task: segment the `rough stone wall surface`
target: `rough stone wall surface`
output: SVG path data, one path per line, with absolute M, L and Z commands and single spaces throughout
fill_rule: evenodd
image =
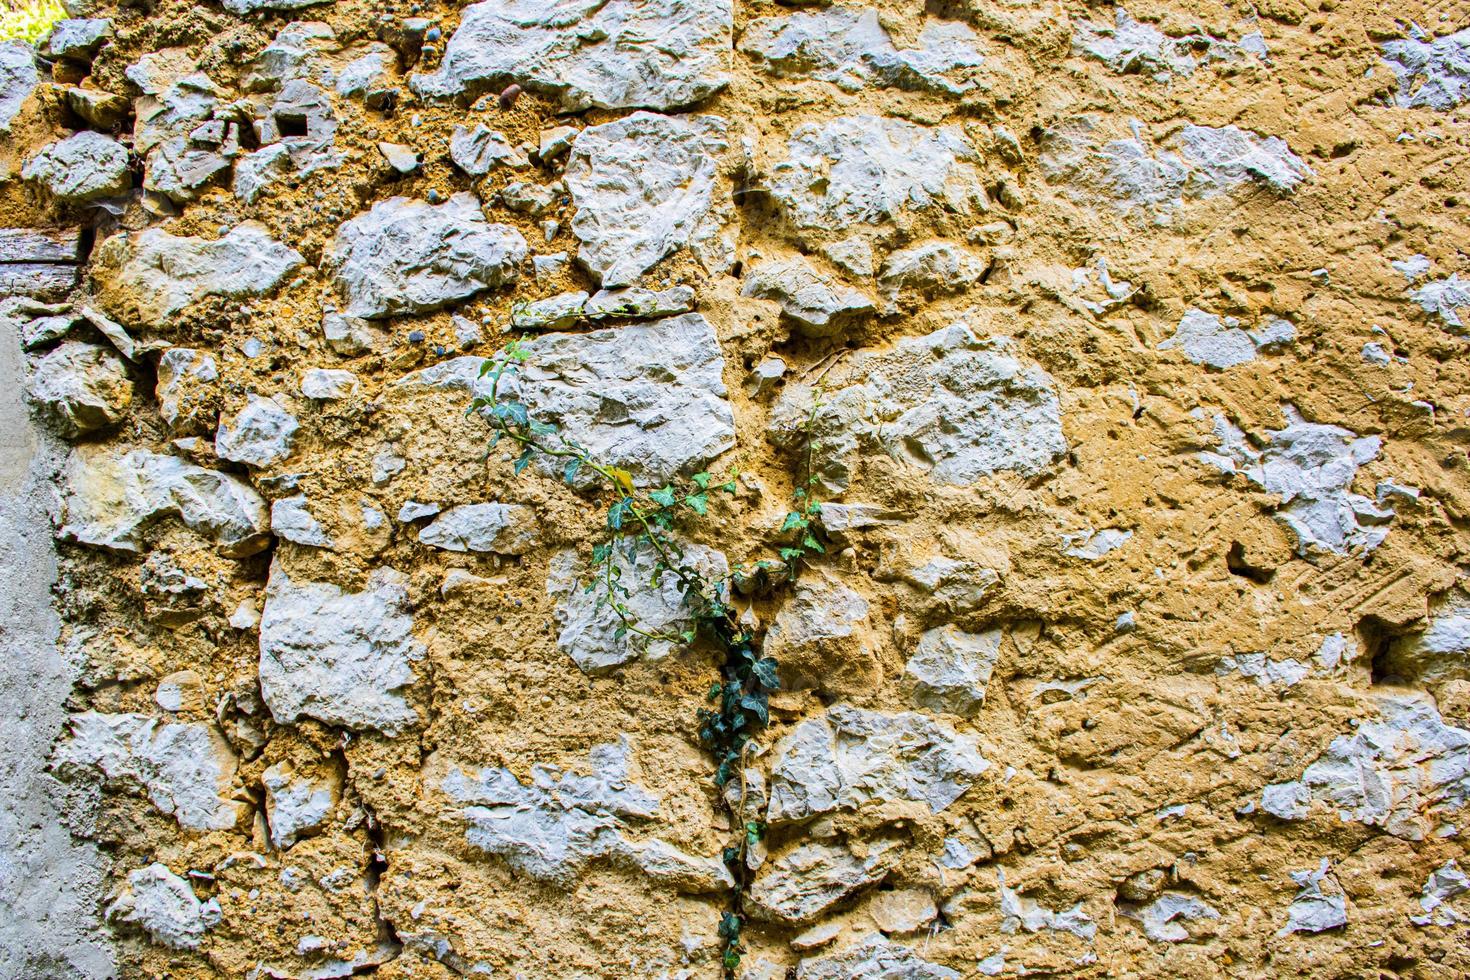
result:
M 1470 14 L 1462 5 L 1368 0 L 984 0 L 863 6 L 708 0 L 445 3 L 81 1 L 43 48 L 0 47 L 0 227 L 84 230 L 79 281 L 64 258 L 0 250 L 5 379 L 0 495 L 4 556 L 0 976 L 718 978 L 728 822 L 693 717 L 718 669 L 709 650 L 630 644 L 577 581 L 603 526 L 597 486 L 533 466 L 520 475 L 470 406 L 486 359 L 512 334 L 533 334 L 514 395 L 641 483 L 739 468 L 738 491 L 681 529 L 706 568 L 727 570 L 770 553 L 810 434 L 829 554 L 794 587 L 744 609 L 784 680 L 745 781 L 769 828 L 752 873 L 741 980 L 1006 976 L 1447 977 L 1470 975 L 1470 359 L 1470 235 Z M 678 590 L 640 593 L 637 616 L 681 629 Z

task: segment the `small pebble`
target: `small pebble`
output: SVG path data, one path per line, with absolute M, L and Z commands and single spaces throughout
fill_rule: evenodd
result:
M 512 108 L 522 91 L 522 87 L 517 84 L 512 84 L 503 90 L 499 97 L 499 105 L 502 110 L 507 110 Z
M 425 333 L 420 330 L 414 330 L 409 333 L 408 338 L 409 342 L 413 344 L 418 344 L 424 342 L 425 338 Z

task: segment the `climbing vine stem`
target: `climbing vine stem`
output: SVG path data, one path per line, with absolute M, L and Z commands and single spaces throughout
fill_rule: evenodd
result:
M 525 403 L 501 387 L 520 374 L 530 355 L 526 344 L 514 340 L 482 366 L 477 394 L 467 411 L 481 415 L 491 424 L 491 448 L 507 440 L 519 450 L 512 467 L 517 476 L 539 457 L 570 487 L 602 482 L 611 492 L 605 516 L 607 536 L 592 547 L 587 593 L 597 593 L 596 609 L 610 608 L 618 622 L 613 638 L 639 644 L 660 641 L 683 647 L 707 642 L 718 653 L 721 677 L 709 687 L 705 704 L 696 711 L 699 741 L 714 759 L 713 781 L 732 817 L 734 834 L 721 856 L 735 883 L 718 927 L 724 976 L 733 977 L 745 948 L 740 937 L 746 921 L 744 902 L 752 872 L 751 851 L 765 835 L 765 824 L 747 813 L 746 761 L 753 740 L 769 723 L 770 695 L 780 688 L 777 660 L 763 655 L 757 633 L 742 623 L 735 596 L 758 588 L 757 583 L 790 584 L 812 556 L 824 553 L 813 463 L 812 431 L 820 403 L 820 387 L 804 426 L 807 443 L 792 509 L 783 520 L 779 560 L 761 560 L 749 568 L 737 565 L 726 575 L 713 575 L 688 556 L 676 529 L 687 519 L 707 516 L 712 493 L 736 494 L 738 473 L 716 479 L 705 471 L 652 490 L 639 487 L 630 472 L 598 458 L 555 425 L 532 416 Z M 678 633 L 646 626 L 628 604 L 638 587 L 659 589 L 669 575 L 679 585 L 691 626 Z M 639 555 L 652 555 L 647 582 L 628 582 L 634 570 L 644 568 Z

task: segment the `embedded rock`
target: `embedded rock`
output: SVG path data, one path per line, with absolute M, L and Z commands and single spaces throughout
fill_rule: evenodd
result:
M 857 809 L 869 801 L 924 803 L 933 813 L 941 812 L 967 791 L 989 766 L 972 739 L 917 713 L 884 714 L 839 704 L 830 708 L 819 717 L 803 723 L 779 744 L 772 773 L 768 821 L 773 825 L 800 821 L 826 812 Z
M 1190 939 L 1190 933 L 1181 922 L 1211 920 L 1221 917 L 1216 910 L 1196 896 L 1182 892 L 1165 891 L 1147 904 L 1118 903 L 1122 914 L 1141 922 L 1146 936 L 1153 942 L 1183 942 Z
M 985 189 L 975 166 L 982 158 L 957 127 L 923 127 L 891 117 L 844 116 L 827 123 L 804 123 L 793 132 L 788 145 L 788 158 L 772 167 L 770 192 L 789 221 L 800 231 L 825 235 L 864 225 L 895 224 L 904 229 L 943 210 L 971 220 L 987 208 Z
M 872 301 L 855 289 L 845 286 L 815 269 L 807 259 L 801 256 L 755 263 L 746 275 L 741 294 L 774 301 L 780 305 L 783 315 L 792 320 L 804 335 L 816 337 L 830 336 L 840 332 L 845 323 L 874 310 Z
M 529 161 L 521 150 L 511 143 L 503 134 L 480 123 L 471 129 L 461 125 L 454 129 L 450 142 L 451 159 L 457 167 L 472 176 L 483 176 L 495 167 L 503 165 L 515 168 L 529 167 Z
M 181 827 L 199 831 L 232 829 L 248 810 L 248 804 L 236 800 L 236 757 L 229 744 L 215 727 L 200 723 L 166 723 L 142 714 L 104 714 L 91 711 L 73 715 L 70 720 L 71 737 L 56 749 L 57 770 L 65 779 L 73 769 L 97 769 L 109 783 L 138 784 L 158 811 L 175 818 Z
M 296 842 L 317 832 L 322 828 L 341 795 L 341 781 L 335 772 L 329 772 L 325 778 L 317 780 L 295 773 L 288 763 L 279 763 L 266 769 L 260 777 L 266 791 L 266 804 L 272 844 L 281 851 L 289 848 Z
M 926 299 L 963 292 L 982 280 L 991 266 L 984 256 L 949 241 L 924 242 L 893 253 L 884 261 L 877 281 L 891 311 L 903 294 L 916 294 Z
M 925 23 L 914 48 L 898 48 L 880 23 L 877 10 L 866 8 L 834 7 L 823 10 L 756 19 L 748 25 L 741 37 L 741 50 L 752 56 L 772 76 L 788 78 L 812 77 L 832 83 L 851 93 L 869 87 L 895 88 L 957 96 L 974 89 L 973 70 L 982 64 L 978 35 L 964 23 L 939 21 Z
M 370 318 L 430 311 L 482 291 L 515 282 L 528 251 L 523 236 L 510 226 L 487 222 L 473 194 L 457 193 L 441 206 L 397 197 L 377 203 L 367 212 L 341 225 L 323 262 L 344 305 L 344 316 Z
M 1270 440 L 1263 450 L 1254 450 L 1242 431 L 1221 416 L 1216 417 L 1214 431 L 1221 444 L 1219 453 L 1201 452 L 1200 460 L 1227 475 L 1242 473 L 1251 482 L 1282 498 L 1274 513 L 1296 536 L 1298 554 L 1306 556 L 1319 550 L 1343 555 L 1356 550 L 1371 551 L 1385 539 L 1393 512 L 1350 490 L 1359 467 L 1377 457 L 1382 443 L 1378 436 L 1358 437 L 1346 428 L 1306 422 L 1291 405 L 1283 406 L 1286 427 L 1266 433 Z
M 1089 561 L 1096 561 L 1126 544 L 1134 536 L 1132 531 L 1116 528 L 1104 528 L 1099 530 L 1088 529 L 1074 534 L 1063 535 L 1063 554 Z
M 196 950 L 204 934 L 221 921 L 222 913 L 218 901 L 212 898 L 201 903 L 187 879 L 174 874 L 163 863 L 155 862 L 147 867 L 129 873 L 126 887 L 107 909 L 106 915 L 109 920 L 137 925 L 156 943 L 177 950 Z
M 158 362 L 155 395 L 158 402 L 160 415 L 173 433 L 183 434 L 206 431 L 214 427 L 218 406 L 218 368 L 213 356 L 198 350 L 187 348 L 171 348 L 162 354 Z
M 123 361 L 105 348 L 69 340 L 39 359 L 31 384 L 30 397 L 54 422 L 62 434 L 70 438 L 110 427 L 120 420 L 133 400 L 133 385 Z
M 877 844 L 869 848 L 863 858 L 854 854 L 845 845 L 814 842 L 800 845 L 763 864 L 751 885 L 748 897 L 752 915 L 792 926 L 808 923 L 845 898 L 882 880 L 889 873 L 897 857 L 891 844 Z
M 122 452 L 95 445 L 75 448 L 65 464 L 57 534 L 64 539 L 125 552 L 141 552 L 143 530 L 159 516 L 178 516 L 187 526 L 212 538 L 224 555 L 242 558 L 260 551 L 269 541 L 266 504 L 254 490 L 236 477 L 190 464 L 177 458 L 140 450 Z
M 1029 478 L 1045 472 L 1068 449 L 1061 427 L 1059 401 L 1051 378 L 1043 370 L 1018 358 L 1013 341 L 1003 337 L 980 340 L 961 322 L 925 336 L 906 338 L 887 351 L 862 351 L 842 362 L 827 377 L 814 431 L 819 446 L 817 457 L 829 460 L 817 473 L 829 490 L 840 490 L 850 483 L 852 467 L 860 445 L 876 445 L 895 459 L 927 472 L 937 482 L 964 485 L 999 471 L 1010 470 Z M 792 384 L 786 387 L 772 415 L 771 432 L 778 442 L 788 445 L 801 436 L 814 397 L 810 385 Z
M 247 221 L 216 240 L 174 236 L 156 227 L 115 235 L 99 245 L 94 256 L 99 294 L 105 306 L 116 315 L 152 327 L 168 327 L 175 316 L 191 304 L 207 297 L 240 300 L 267 294 L 304 263 L 300 254 L 270 238 L 262 226 Z
M 1174 75 L 1189 75 L 1201 65 L 1215 62 L 1238 63 L 1252 59 L 1267 61 L 1268 55 L 1264 39 L 1259 32 L 1248 33 L 1237 42 L 1231 42 L 1201 32 L 1179 37 L 1171 37 L 1154 27 L 1136 20 L 1120 6 L 1116 10 L 1113 23 L 1077 22 L 1072 40 L 1072 53 L 1087 55 L 1105 64 L 1117 74 L 1147 74 L 1162 82 Z
M 524 344 L 529 358 L 517 375 L 501 379 L 500 401 L 522 401 L 532 418 L 557 426 L 561 433 L 586 449 L 591 457 L 628 471 L 638 485 L 659 485 L 678 475 L 695 472 L 734 445 L 733 417 L 722 376 L 725 361 L 711 325 L 697 312 L 643 324 L 633 324 L 581 334 L 548 334 Z M 541 456 L 534 464 L 550 477 L 561 478 L 563 467 Z M 478 374 L 481 358 L 468 358 L 464 369 Z M 418 373 L 425 376 L 444 365 Z M 483 386 L 489 379 L 470 382 Z
M 1289 907 L 1287 924 L 1277 932 L 1277 936 L 1286 936 L 1296 932 L 1315 933 L 1346 926 L 1347 922 L 1345 898 L 1339 884 L 1329 875 L 1330 863 L 1324 856 L 1317 870 L 1308 869 L 1289 872 L 1299 891 Z
M 612 290 L 601 290 L 590 297 L 583 310 L 583 315 L 592 320 L 653 319 L 674 316 L 695 309 L 695 292 L 690 286 L 675 286 L 657 291 L 635 287 Z
M 1428 626 L 1424 631 L 1394 640 L 1380 663 L 1374 665 L 1384 673 L 1421 684 L 1435 684 L 1454 679 L 1470 679 L 1470 598 L 1459 592 L 1431 604 Z
M 28 160 L 22 171 L 22 176 L 43 186 L 59 201 L 70 204 L 80 204 L 125 193 L 131 184 L 127 149 L 119 142 L 96 132 L 82 131 L 64 139 L 47 145 Z
M 563 112 L 575 112 L 591 108 L 635 108 L 674 109 L 703 100 L 726 87 L 733 18 L 729 0 L 616 0 L 567 6 L 541 0 L 518 0 L 510 5 L 494 0 L 465 7 L 436 72 L 411 76 L 408 84 L 422 98 L 441 98 L 496 89 L 514 82 L 558 101 Z
M 960 980 L 962 974 L 924 959 L 907 946 L 892 943 L 876 932 L 855 945 L 822 957 L 802 959 L 796 970 L 796 980 Z
M 1267 321 L 1260 330 L 1245 330 L 1236 318 L 1219 316 L 1191 307 L 1180 321 L 1173 336 L 1158 344 L 1160 350 L 1178 349 L 1191 361 L 1220 371 L 1254 360 L 1258 351 L 1282 345 L 1295 338 L 1295 328 L 1287 321 L 1276 318 Z
M 19 40 L 0 41 L 0 132 L 9 132 L 13 121 L 39 81 L 34 49 L 26 42 Z
M 329 548 L 333 546 L 333 541 L 317 519 L 308 509 L 305 495 L 299 495 L 274 501 L 271 507 L 271 530 L 278 538 L 304 547 Z
M 1404 108 L 1430 108 L 1446 112 L 1470 99 L 1470 28 L 1432 40 L 1416 26 L 1412 37 L 1387 41 L 1381 45 L 1382 54 L 1399 81 L 1396 103 Z
M 763 655 L 779 661 L 782 686 L 787 689 L 814 688 L 833 694 L 857 695 L 873 687 L 881 675 L 869 615 L 869 603 L 859 594 L 827 572 L 798 580 L 789 599 L 782 605 L 763 640 Z
M 113 35 L 112 20 L 104 18 L 79 18 L 58 20 L 43 44 L 46 55 L 52 59 L 63 58 L 80 61 L 89 61 L 104 41 Z
M 999 655 L 1002 631 L 996 628 L 979 634 L 963 632 L 952 625 L 925 631 L 905 668 L 905 677 L 916 705 L 934 710 L 967 716 L 975 715 L 983 705 L 990 678 Z
M 537 524 L 533 510 L 525 506 L 491 502 L 451 507 L 418 532 L 419 543 L 449 551 L 521 555 L 538 544 Z
M 161 142 L 148 153 L 143 184 L 145 190 L 163 195 L 180 204 L 195 200 L 203 189 L 223 180 L 231 168 L 231 161 L 216 150 L 188 144 L 183 137 L 174 137 Z
M 263 397 L 251 393 L 247 402 L 229 421 L 221 419 L 215 441 L 215 451 L 220 458 L 260 468 L 267 467 L 286 459 L 291 453 L 293 441 L 299 425 L 295 417 L 272 398 Z
M 1084 912 L 1081 901 L 1065 911 L 1054 911 L 1006 886 L 1003 872 L 998 872 L 998 885 L 1002 918 L 1001 931 L 1010 935 L 1020 931 L 1035 933 L 1043 931 L 1068 932 L 1084 940 L 1092 940 L 1096 935 L 1097 923 Z
M 682 248 L 694 248 L 717 234 L 729 210 L 727 197 L 717 186 L 718 161 L 727 148 L 727 121 L 717 116 L 670 117 L 642 111 L 601 125 L 588 127 L 578 135 L 563 176 L 576 211 L 570 225 L 581 244 L 577 258 L 606 288 L 630 286 L 662 259 Z
M 1470 911 L 1463 911 L 1449 904 L 1450 900 L 1470 892 L 1470 879 L 1458 866 L 1453 857 L 1429 875 L 1423 887 L 1419 901 L 1424 914 L 1411 916 L 1410 920 L 1416 925 L 1446 927 L 1470 922 Z
M 304 716 L 355 730 L 375 729 L 393 737 L 420 718 L 401 692 L 415 681 L 412 663 L 425 657 L 424 646 L 414 637 L 405 576 L 390 568 L 375 568 L 362 591 L 349 592 L 327 582 L 294 582 L 277 561 L 271 568 L 259 629 L 260 643 L 259 681 L 262 695 L 277 723 L 290 724 Z
M 239 157 L 235 165 L 231 188 L 234 195 L 246 204 L 253 204 L 265 190 L 292 172 L 289 148 L 283 143 L 274 143 Z
M 1409 298 L 1422 308 L 1426 314 L 1438 317 L 1453 333 L 1464 333 L 1467 328 L 1461 316 L 1461 310 L 1470 310 L 1470 280 L 1462 280 L 1453 272 L 1448 278 L 1427 282 L 1412 292 Z
M 697 892 L 721 891 L 734 885 L 727 872 L 715 861 L 693 857 L 656 838 L 634 843 L 624 835 L 637 824 L 656 818 L 660 801 L 633 781 L 630 773 L 631 747 L 626 735 L 617 742 L 594 746 L 590 753 L 592 775 L 584 776 L 542 763 L 532 767 L 533 783 L 524 785 L 507 769 L 483 769 L 474 777 L 453 769 L 440 785 L 444 794 L 465 806 L 460 815 L 468 824 L 466 840 L 481 851 L 503 857 L 512 868 L 567 889 L 573 886 L 587 864 L 601 858 L 638 869 L 681 890 Z
M 1445 724 L 1429 697 L 1405 694 L 1380 697 L 1378 718 L 1362 721 L 1351 734 L 1339 735 L 1317 759 L 1305 768 L 1299 780 L 1266 786 L 1261 799 L 1262 809 L 1283 821 L 1306 818 L 1313 803 L 1321 802 L 1336 810 L 1339 819 L 1382 828 L 1385 832 L 1407 840 L 1423 840 L 1455 822 L 1451 814 L 1460 810 L 1470 798 L 1470 731 Z
M 583 316 L 588 294 L 581 291 L 560 294 L 513 307 L 511 315 L 511 327 L 515 330 L 560 330 L 575 325 Z
M 303 373 L 300 389 L 303 396 L 318 401 L 338 401 L 354 397 L 359 391 L 361 387 L 356 375 L 349 371 L 313 368 Z
M 547 592 L 557 600 L 555 615 L 561 628 L 556 645 L 586 674 L 600 674 L 637 659 L 660 660 L 678 648 L 667 640 L 642 637 L 630 632 L 619 636 L 622 621 L 608 603 L 607 583 L 597 580 L 589 593 L 583 582 L 589 573 L 576 550 L 566 550 L 553 557 L 548 573 Z M 646 584 L 622 599 L 635 626 L 649 632 L 676 635 L 692 627 L 693 619 L 676 575 L 664 573 L 657 588 Z M 622 581 L 650 583 L 657 556 L 651 546 L 641 545 L 631 559 L 620 549 L 610 559 L 620 571 Z M 709 577 L 721 577 L 728 572 L 728 564 L 721 553 L 698 545 L 687 545 L 683 559 Z

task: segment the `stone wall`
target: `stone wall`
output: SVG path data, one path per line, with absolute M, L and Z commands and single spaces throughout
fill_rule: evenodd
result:
M 26 546 L 6 553 L 8 651 L 26 643 L 35 683 L 4 675 L 8 742 L 5 881 L 57 871 L 10 905 L 5 977 L 718 977 L 730 826 L 693 718 L 719 668 L 703 645 L 631 642 L 583 585 L 607 493 L 539 462 L 520 474 L 471 406 L 486 358 L 521 333 L 530 359 L 508 393 L 647 488 L 706 469 L 737 473 L 736 491 L 681 528 L 699 565 L 716 575 L 771 555 L 809 442 L 827 555 L 789 588 L 739 605 L 784 681 L 743 781 L 766 826 L 746 896 L 744 980 L 1003 976 L 1459 976 L 1470 972 L 1470 895 L 1463 822 L 1470 817 L 1470 371 L 1466 357 L 1470 17 L 1461 6 L 1357 0 L 1055 2 L 977 0 L 863 7 L 683 0 L 386 4 L 265 0 L 76 5 L 40 50 L 0 45 L 0 261 L 7 345 L 24 347 L 37 439 L 7 414 L 0 526 Z M 639 621 L 676 632 L 689 620 L 678 590 L 666 582 L 631 599 Z M 43 601 L 53 559 L 59 632 Z M 49 509 L 56 554 L 34 527 Z M 651 561 L 619 557 L 631 580 Z

